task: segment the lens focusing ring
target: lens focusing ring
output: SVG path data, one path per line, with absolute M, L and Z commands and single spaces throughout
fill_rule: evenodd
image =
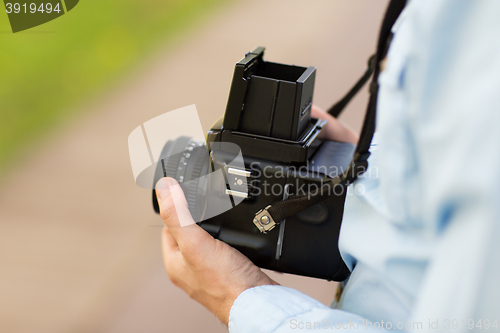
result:
M 176 140 L 172 142 L 166 143 L 172 145 L 163 158 L 165 166 L 165 172 L 167 177 L 175 178 L 178 182 L 179 180 L 178 172 L 183 170 L 183 167 L 180 168 L 180 163 L 181 159 L 180 156 L 174 156 L 182 152 L 192 138 L 186 137 L 181 137 Z
M 208 172 L 208 162 L 209 154 L 207 149 L 204 145 L 204 141 L 195 141 L 191 138 L 187 137 L 180 137 L 173 141 L 169 141 L 166 145 L 162 157 L 164 166 L 164 170 L 167 176 L 176 179 L 183 189 L 189 209 L 195 220 L 199 220 L 204 210 L 206 198 L 203 197 L 203 189 L 198 188 L 204 184 L 200 184 L 200 177 L 205 176 Z
M 189 187 L 187 188 L 186 199 L 188 203 L 189 208 L 191 212 L 197 212 L 201 213 L 199 206 L 205 204 L 204 200 L 198 199 L 200 182 L 200 177 L 207 175 L 208 167 L 204 174 L 202 174 L 204 165 L 208 164 L 208 150 L 204 146 L 202 141 L 200 146 L 199 144 L 193 151 L 194 156 L 195 154 L 195 163 L 193 167 L 192 173 L 190 177 Z

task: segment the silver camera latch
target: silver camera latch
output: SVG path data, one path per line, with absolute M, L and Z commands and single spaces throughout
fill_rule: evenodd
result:
M 262 233 L 266 233 L 274 228 L 277 224 L 272 218 L 270 214 L 267 209 L 268 209 L 272 206 L 270 205 L 256 213 L 255 217 L 253 220 L 253 222 L 256 226 Z

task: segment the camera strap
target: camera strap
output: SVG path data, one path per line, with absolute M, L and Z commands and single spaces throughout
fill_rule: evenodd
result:
M 267 207 L 256 214 L 255 219 L 264 221 L 268 224 L 276 224 L 326 199 L 331 196 L 330 191 L 332 187 L 341 186 L 345 189 L 368 169 L 368 164 L 367 160 L 370 155 L 369 149 L 375 130 L 377 98 L 378 96 L 378 78 L 381 70 L 380 63 L 386 56 L 393 36 L 391 31 L 394 24 L 406 5 L 406 0 L 391 0 L 387 9 L 380 32 L 377 47 L 376 54 L 370 57 L 368 64 L 368 68 L 364 74 L 356 83 L 350 91 L 338 102 L 327 111 L 335 117 L 339 116 L 351 100 L 361 89 L 373 74 L 373 77 L 369 88 L 370 95 L 366 113 L 360 138 L 352 160 L 349 166 L 342 175 L 324 181 L 322 188 L 315 192 L 302 195 L 291 196 L 287 200 L 279 201 Z
M 375 70 L 377 64 L 376 59 L 376 53 L 369 58 L 368 62 L 368 66 L 364 74 L 356 83 L 347 94 L 327 111 L 331 115 L 336 118 L 338 117 L 348 104 L 357 94 L 364 86 L 372 76 Z

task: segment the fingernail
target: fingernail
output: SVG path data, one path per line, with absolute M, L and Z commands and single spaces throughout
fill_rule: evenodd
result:
M 172 182 L 170 180 L 166 179 L 162 179 L 157 183 L 156 190 L 157 196 L 158 196 L 160 200 L 164 198 L 170 194 L 170 187 L 172 184 Z

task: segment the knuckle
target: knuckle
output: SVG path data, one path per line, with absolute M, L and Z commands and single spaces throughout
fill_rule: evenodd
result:
M 183 272 L 185 271 L 181 260 L 182 256 L 178 255 L 171 258 L 171 259 L 168 263 L 165 263 L 165 269 L 166 267 L 168 277 L 170 281 L 174 285 L 178 287 L 180 287 L 182 282 L 181 276 L 183 276 Z
M 168 273 L 168 276 L 172 284 L 176 285 L 174 286 L 179 286 L 179 281 L 178 277 L 174 274 Z

